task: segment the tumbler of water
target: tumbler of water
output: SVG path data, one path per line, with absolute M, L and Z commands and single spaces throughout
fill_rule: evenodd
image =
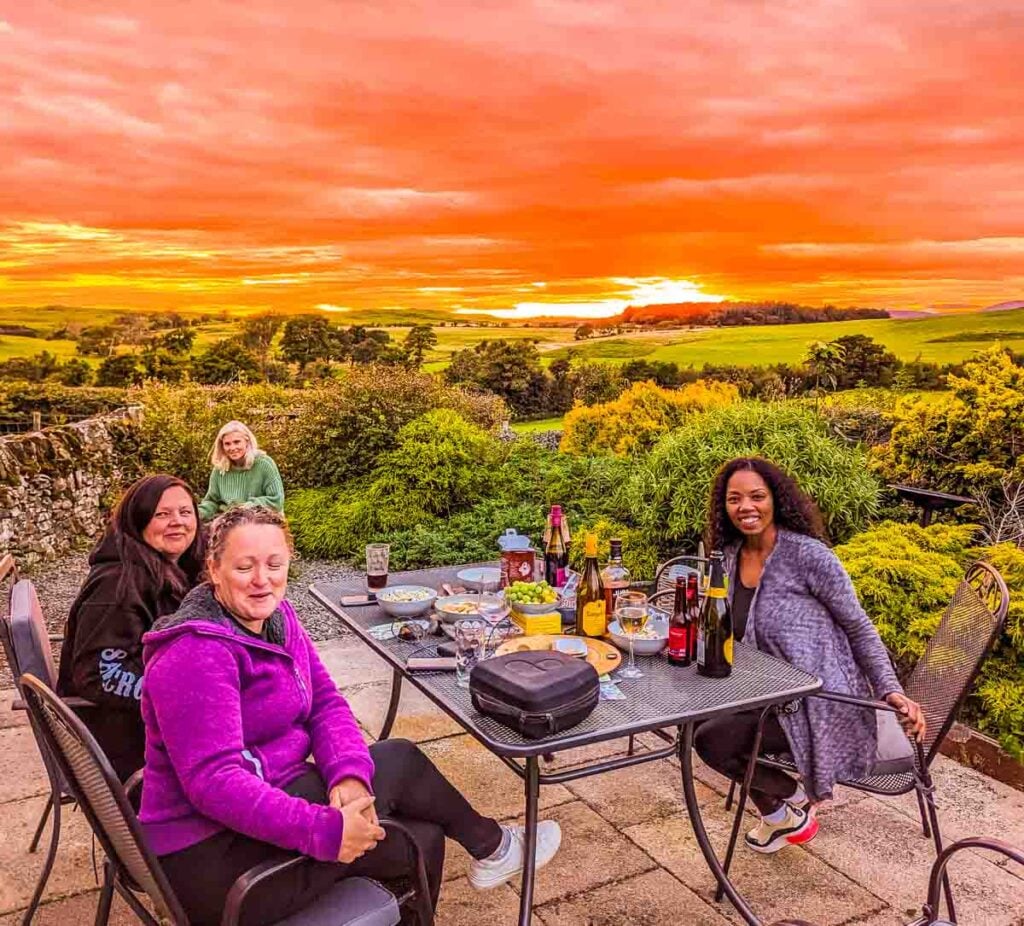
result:
M 460 620 L 455 623 L 456 661 L 456 682 L 461 687 L 468 688 L 471 671 L 483 657 L 488 627 L 482 620 Z

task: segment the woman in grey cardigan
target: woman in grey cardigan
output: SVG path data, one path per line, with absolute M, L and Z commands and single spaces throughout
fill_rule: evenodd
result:
M 713 486 L 709 510 L 710 548 L 724 551 L 735 637 L 821 678 L 825 690 L 884 700 L 901 710 L 905 727 L 920 739 L 926 726 L 921 708 L 903 693 L 880 637 L 860 605 L 847 571 L 825 543 L 821 515 L 813 501 L 777 466 L 758 458 L 732 460 L 721 469 Z M 760 823 L 746 835 L 746 845 L 754 851 L 771 854 L 789 844 L 808 842 L 818 831 L 812 805 L 831 798 L 835 781 L 865 777 L 875 761 L 877 746 L 876 713 L 852 705 L 812 698 L 801 701 L 793 712 L 768 715 L 760 751 L 771 754 L 792 753 L 801 782 L 779 770 L 757 766 L 750 795 L 762 815 Z M 709 721 L 698 730 L 695 746 L 703 761 L 735 781 L 742 780 L 760 714 L 756 710 Z

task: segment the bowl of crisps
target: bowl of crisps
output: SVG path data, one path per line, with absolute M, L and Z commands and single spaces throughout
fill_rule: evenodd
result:
M 536 582 L 527 582 L 517 581 L 505 589 L 505 596 L 513 611 L 527 615 L 537 615 L 550 613 L 557 609 L 560 598 L 559 590 L 552 587 L 546 581 Z
M 393 585 L 376 592 L 377 603 L 385 613 L 394 618 L 402 618 L 415 617 L 429 612 L 437 597 L 437 592 L 430 587 L 411 585 Z

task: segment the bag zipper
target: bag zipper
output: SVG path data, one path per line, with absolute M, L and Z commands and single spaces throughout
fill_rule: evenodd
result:
M 530 712 L 524 711 L 504 702 L 497 700 L 489 695 L 477 691 L 473 693 L 482 704 L 507 711 L 514 711 L 523 724 L 531 720 L 546 721 L 550 727 L 553 723 L 555 716 L 553 712 Z M 559 707 L 559 716 L 568 712 L 572 709 L 583 706 L 593 698 L 593 691 L 587 694 L 579 696 L 573 700 Z

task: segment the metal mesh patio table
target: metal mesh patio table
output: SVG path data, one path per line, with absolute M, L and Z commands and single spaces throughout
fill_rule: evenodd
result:
M 391 699 L 379 738 L 388 738 L 396 716 L 403 679 L 408 681 L 521 777 L 525 783 L 526 836 L 526 865 L 523 872 L 519 924 L 525 926 L 531 922 L 539 786 L 573 780 L 678 754 L 681 762 L 684 797 L 697 840 L 721 888 L 749 924 L 761 923 L 729 880 L 715 854 L 704 827 L 694 789 L 691 746 L 695 727 L 699 721 L 740 711 L 762 710 L 806 696 L 822 687 L 819 679 L 742 643 L 736 645 L 734 671 L 725 679 L 709 679 L 697 674 L 695 666 L 676 668 L 660 657 L 642 659 L 643 678 L 618 681 L 626 700 L 602 700 L 588 717 L 571 729 L 538 739 L 528 739 L 472 707 L 469 691 L 457 685 L 453 671 L 409 672 L 405 662 L 411 655 L 424 655 L 430 639 L 406 642 L 396 638 L 381 641 L 370 633 L 370 627 L 395 622 L 377 606 L 341 606 L 341 597 L 364 594 L 366 586 L 357 579 L 337 583 L 321 582 L 310 587 L 311 594 L 393 668 Z M 538 757 L 633 735 L 653 732 L 667 743 L 664 747 L 593 762 L 561 771 L 541 772 Z M 466 566 L 453 566 L 393 574 L 391 584 L 417 584 L 439 588 L 442 583 L 456 583 L 456 573 Z

